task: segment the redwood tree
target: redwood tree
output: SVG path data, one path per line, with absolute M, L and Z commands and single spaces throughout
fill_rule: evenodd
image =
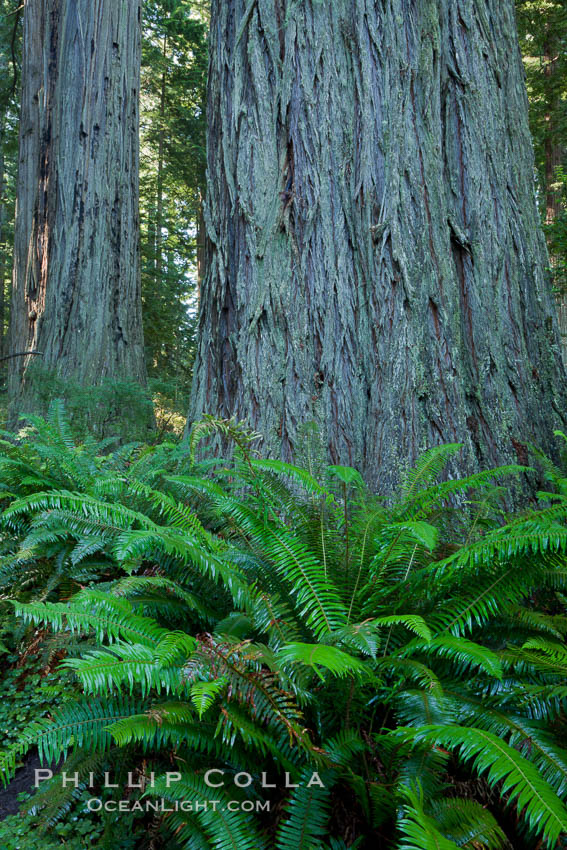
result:
M 31 412 L 38 407 L 38 383 L 33 376 L 54 374 L 89 386 L 108 378 L 145 380 L 140 288 L 138 186 L 139 156 L 139 93 L 141 21 L 141 0 L 26 0 L 24 11 L 24 34 L 20 150 L 10 344 L 10 384 L 12 412 Z
M 388 492 L 398 482 L 401 468 L 427 447 L 443 442 L 462 442 L 461 470 L 524 459 L 523 440 L 531 439 L 549 450 L 554 427 L 565 424 L 565 376 L 560 360 L 555 316 L 545 271 L 547 258 L 534 197 L 532 146 L 528 126 L 528 106 L 512 0 L 212 0 L 207 222 L 208 272 L 203 286 L 200 328 L 190 419 L 205 412 L 248 419 L 266 438 L 265 450 L 288 461 L 297 455 L 303 422 L 317 421 L 330 461 L 359 466 L 369 482 Z

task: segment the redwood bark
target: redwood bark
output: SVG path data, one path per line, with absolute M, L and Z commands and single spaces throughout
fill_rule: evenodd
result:
M 553 427 L 565 425 L 565 375 L 560 359 L 555 314 L 545 270 L 548 263 L 534 196 L 532 146 L 528 128 L 528 105 L 512 0 L 301 0 L 212 0 L 207 204 L 207 272 L 202 293 L 199 342 L 189 421 L 206 413 L 246 419 L 265 436 L 264 450 L 289 461 L 298 455 L 302 422 L 317 421 L 329 460 L 359 467 L 371 484 L 388 493 L 397 485 L 403 467 L 431 445 L 456 441 L 464 443 L 458 469 L 463 471 L 519 459 L 522 440 L 530 439 L 551 450 Z
M 4 149 L 5 127 L 5 114 L 3 110 L 0 114 L 0 358 L 4 357 L 5 335 L 5 324 L 6 320 L 5 309 L 5 297 L 6 275 L 7 268 L 6 255 L 7 240 L 5 231 L 6 217 L 5 190 L 5 162 Z
M 206 263 L 206 228 L 204 214 L 204 200 L 202 195 L 199 200 L 199 207 L 197 219 L 197 301 L 197 310 L 200 307 L 201 293 L 205 273 Z
M 139 240 L 139 140 L 139 90 L 141 27 L 141 0 L 27 0 L 25 5 L 20 146 L 10 352 L 39 351 L 43 356 L 12 358 L 10 384 L 12 415 L 38 409 L 36 369 L 95 386 L 106 378 L 146 380 L 141 315 Z

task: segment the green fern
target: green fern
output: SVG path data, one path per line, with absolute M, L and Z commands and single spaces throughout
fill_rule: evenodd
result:
M 301 784 L 282 798 L 268 839 L 261 816 L 237 811 L 219 822 L 216 814 L 172 812 L 167 818 L 171 834 L 195 847 L 255 846 L 344 848 L 333 814 L 333 800 L 346 795 L 367 842 L 382 834 L 405 850 L 431 847 L 505 848 L 517 835 L 502 810 L 513 805 L 522 830 L 552 845 L 564 827 L 567 791 L 565 650 L 567 579 L 565 556 L 567 510 L 558 469 L 552 482 L 560 494 L 542 494 L 542 504 L 514 517 L 503 516 L 494 480 L 523 471 L 515 466 L 439 481 L 459 450 L 457 445 L 432 449 L 408 473 L 399 501 L 386 506 L 366 491 L 357 471 L 339 466 L 323 469 L 320 479 L 302 468 L 255 456 L 256 435 L 234 422 L 209 419 L 194 427 L 189 443 L 101 452 L 96 443 L 74 447 L 58 408 L 49 422 L 35 421 L 27 444 L 0 446 L 0 493 L 5 496 L 0 557 L 0 587 L 10 591 L 22 630 L 40 629 L 46 645 L 65 655 L 61 667 L 76 674 L 77 701 L 25 731 L 17 748 L 2 757 L 7 778 L 24 752 L 35 745 L 49 761 L 69 753 L 78 762 L 116 751 L 132 766 L 150 759 L 159 773 L 179 759 L 185 776 L 177 789 L 155 785 L 169 799 L 204 799 L 203 771 L 213 765 L 232 775 L 246 770 L 256 779 L 267 764 L 277 778 L 325 775 L 325 788 Z M 197 460 L 200 440 L 235 444 L 233 458 Z M 491 787 L 503 799 L 486 812 L 486 795 Z M 244 789 L 234 792 L 242 802 L 253 797 Z M 454 511 L 450 499 L 458 499 L 464 510 Z M 256 792 L 265 803 L 270 793 Z
M 492 733 L 481 730 L 448 725 L 444 726 L 425 726 L 418 730 L 401 730 L 397 733 L 418 744 L 426 744 L 445 747 L 453 751 L 464 761 L 472 761 L 474 769 L 481 774 L 485 774 L 490 784 L 498 786 L 510 805 L 515 804 L 518 811 L 535 833 L 542 835 L 552 846 L 567 829 L 567 810 L 530 762 Z

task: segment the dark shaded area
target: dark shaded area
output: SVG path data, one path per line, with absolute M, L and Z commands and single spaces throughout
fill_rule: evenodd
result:
M 35 771 L 43 767 L 37 754 L 33 754 L 21 769 L 17 771 L 16 775 L 12 782 L 5 788 L 0 788 L 0 821 L 10 816 L 18 813 L 20 806 L 18 799 L 18 795 L 23 792 L 30 792 L 34 789 Z

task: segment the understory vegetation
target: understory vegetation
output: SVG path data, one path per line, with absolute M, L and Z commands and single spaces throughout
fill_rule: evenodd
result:
M 300 850 L 381 847 L 401 850 L 564 847 L 567 824 L 566 632 L 567 473 L 533 450 L 533 462 L 547 483 L 533 506 L 511 515 L 505 511 L 507 487 L 528 472 L 519 465 L 483 472 L 463 480 L 443 480 L 443 471 L 459 444 L 428 450 L 408 474 L 395 502 L 385 505 L 368 492 L 355 469 L 322 465 L 313 449 L 302 468 L 259 458 L 253 450 L 257 436 L 234 422 L 209 419 L 194 425 L 188 440 L 115 446 L 110 440 L 75 443 L 62 402 L 53 403 L 47 420 L 34 418 L 17 440 L 5 434 L 0 454 L 1 537 L 0 580 L 3 668 L 0 723 L 9 730 L 0 759 L 5 784 L 34 756 L 57 773 L 2 824 L 2 847 L 37 847 L 37 829 L 46 830 L 45 847 L 141 847 Z M 128 812 L 88 812 L 90 801 L 128 801 Z M 218 441 L 226 447 L 225 458 L 212 453 Z M 74 778 L 63 787 L 56 768 Z M 215 810 L 195 804 L 216 800 Z

